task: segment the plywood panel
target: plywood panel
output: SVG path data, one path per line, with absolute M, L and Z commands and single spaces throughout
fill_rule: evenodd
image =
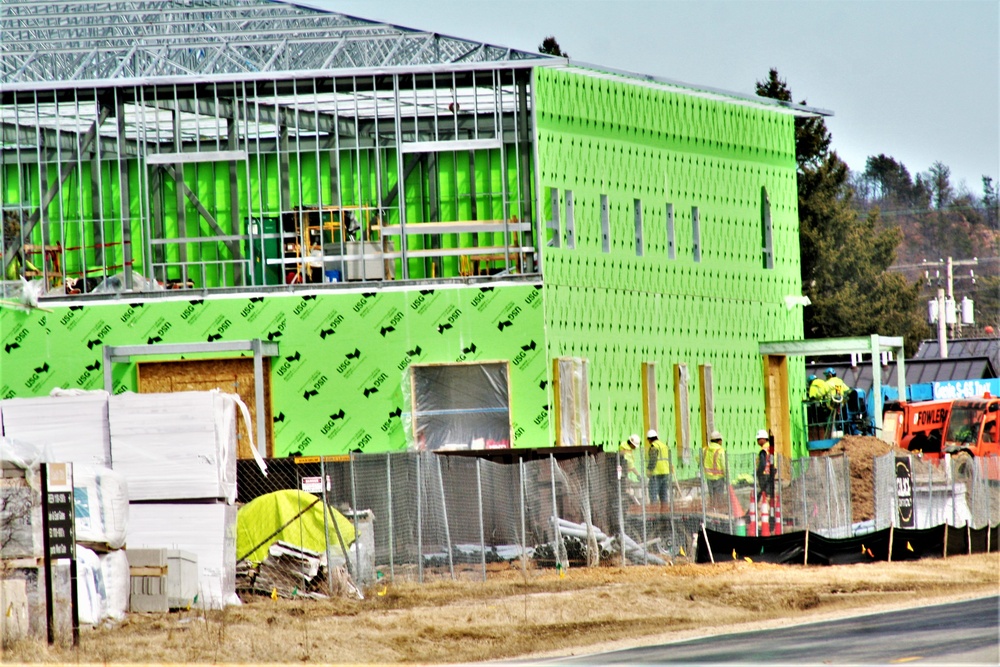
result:
M 248 407 L 252 428 L 256 428 L 256 407 L 253 358 L 234 358 L 230 359 L 214 359 L 142 362 L 138 363 L 138 389 L 140 393 L 168 393 L 186 391 L 205 391 L 215 389 L 238 395 Z M 264 359 L 264 395 L 266 435 L 267 443 L 257 443 L 258 450 L 265 456 L 272 457 L 273 449 L 270 427 L 272 423 L 270 402 L 269 361 Z M 252 458 L 248 437 L 242 416 L 237 414 L 238 459 Z

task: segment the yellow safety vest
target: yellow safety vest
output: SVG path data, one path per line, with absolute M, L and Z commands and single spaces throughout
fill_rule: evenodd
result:
M 808 389 L 808 396 L 810 400 L 822 400 L 826 399 L 830 391 L 830 387 L 826 381 L 820 378 L 817 378 L 811 382 Z
M 711 441 L 704 451 L 703 458 L 703 462 L 706 478 L 711 480 L 718 479 L 723 479 L 725 476 L 725 451 L 719 443 Z
M 671 474 L 670 450 L 667 445 L 658 439 L 656 439 L 652 442 L 648 444 L 647 451 L 647 461 L 651 460 L 651 450 L 656 450 L 656 460 L 652 471 L 647 471 L 650 476 L 659 476 Z

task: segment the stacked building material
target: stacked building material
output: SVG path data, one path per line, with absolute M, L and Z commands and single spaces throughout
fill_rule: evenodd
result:
M 196 605 L 211 608 L 240 603 L 235 591 L 236 547 L 236 403 L 233 396 L 217 391 L 159 394 L 122 394 L 111 397 L 109 408 L 110 429 L 115 470 L 124 474 L 128 480 L 130 496 L 130 517 L 127 543 L 130 548 L 160 548 L 179 549 L 197 554 L 201 588 Z
M 129 548 L 166 548 L 192 552 L 197 556 L 200 590 L 195 604 L 199 607 L 218 609 L 231 604 L 240 604 L 235 592 L 236 564 L 236 507 L 222 502 L 204 502 L 190 503 L 168 502 L 158 503 L 131 503 L 128 542 Z
M 217 391 L 155 394 L 124 393 L 111 397 L 108 410 L 114 469 L 125 475 L 130 484 L 130 501 L 200 500 L 236 502 L 236 408 L 233 396 Z
M 107 467 L 112 466 L 108 416 L 109 394 L 104 391 L 72 391 L 56 390 L 49 396 L 30 398 L 12 398 L 0 402 L 0 419 L 3 425 L 3 433 L 6 437 L 32 443 L 46 450 L 46 461 L 82 463 Z

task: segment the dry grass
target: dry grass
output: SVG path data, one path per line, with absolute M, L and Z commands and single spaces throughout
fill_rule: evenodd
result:
M 0 656 L 3 662 L 170 663 L 451 663 L 579 653 L 733 630 L 736 626 L 767 626 L 780 619 L 798 621 L 998 593 L 1000 557 L 990 554 L 911 562 L 829 567 L 782 566 L 738 561 L 713 565 L 573 569 L 562 579 L 554 571 L 506 571 L 494 573 L 487 582 L 451 582 L 389 585 L 382 596 L 372 590 L 365 601 L 294 601 L 263 598 L 218 612 L 186 612 L 171 614 L 134 614 L 118 627 L 83 632 L 79 649 L 51 648 L 36 642 L 20 642 Z

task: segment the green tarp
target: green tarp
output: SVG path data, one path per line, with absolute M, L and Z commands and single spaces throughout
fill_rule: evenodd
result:
M 245 559 L 257 564 L 267 558 L 268 548 L 275 542 L 280 541 L 321 553 L 326 552 L 326 534 L 328 528 L 331 550 L 341 553 L 337 532 L 338 527 L 344 546 L 348 548 L 355 538 L 355 531 L 352 523 L 335 509 L 328 507 L 327 526 L 324 525 L 323 501 L 310 493 L 294 490 L 282 490 L 258 497 L 239 509 L 237 519 L 237 560 Z

